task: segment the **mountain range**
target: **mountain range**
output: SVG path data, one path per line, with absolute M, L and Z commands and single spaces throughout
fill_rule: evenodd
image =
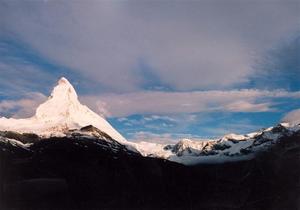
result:
M 299 209 L 300 205 L 300 158 L 300 125 L 296 124 L 283 123 L 245 135 L 229 134 L 219 139 L 196 141 L 188 139 L 182 139 L 176 144 L 160 144 L 145 142 L 135 143 L 127 140 L 102 117 L 80 103 L 75 90 L 66 78 L 61 78 L 46 101 L 38 107 L 34 116 L 24 119 L 0 118 L 0 209 L 8 210 L 15 209 L 201 209 Z

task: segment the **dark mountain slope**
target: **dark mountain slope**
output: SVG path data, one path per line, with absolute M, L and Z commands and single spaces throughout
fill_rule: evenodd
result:
M 194 166 L 187 166 L 161 159 L 143 157 L 137 153 L 130 151 L 124 146 L 113 140 L 104 140 L 89 136 L 81 136 L 75 135 L 62 138 L 43 139 L 25 148 L 17 145 L 10 145 L 10 150 L 2 150 L 9 147 L 9 143 L 0 143 L 1 163 L 0 167 L 1 185 L 0 210 L 18 210 L 87 209 L 192 209 L 217 210 L 221 209 L 260 210 L 294 210 L 299 209 L 300 196 L 300 134 L 283 138 L 269 150 L 262 153 L 253 160 L 218 164 L 202 164 Z

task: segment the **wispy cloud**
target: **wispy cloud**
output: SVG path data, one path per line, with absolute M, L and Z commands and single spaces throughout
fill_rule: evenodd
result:
M 0 116 L 4 115 L 9 117 L 18 118 L 24 118 L 33 116 L 37 107 L 43 102 L 46 100 L 46 96 L 40 93 L 32 92 L 34 93 L 27 93 L 25 98 L 24 98 L 17 100 L 4 100 L 0 101 Z
M 158 131 L 167 135 L 167 129 L 184 134 L 184 127 L 202 122 L 201 114 L 248 113 L 252 115 L 274 112 L 272 120 L 276 121 L 283 111 L 295 109 L 295 104 L 286 108 L 276 102 L 288 103 L 299 97 L 300 93 L 274 89 L 281 88 L 293 91 L 299 91 L 299 52 L 299 38 L 276 47 L 293 34 L 299 32 L 299 11 L 298 2 L 291 0 L 275 0 L 265 1 L 255 0 L 244 2 L 233 0 L 228 2 L 214 1 L 166 1 L 162 2 L 146 1 L 104 1 L 90 0 L 88 4 L 82 1 L 32 1 L 20 2 L 1 0 L 0 8 L 0 115 L 10 116 L 15 110 L 17 117 L 31 115 L 37 104 L 43 97 L 28 97 L 25 93 L 34 92 L 49 93 L 51 87 L 59 76 L 65 76 L 76 79 L 81 100 L 103 116 L 121 118 L 116 122 L 122 124 L 130 132 L 140 132 L 139 126 L 148 131 Z M 263 61 L 261 66 L 255 64 L 261 56 Z M 295 110 L 288 118 L 298 116 Z M 124 116 L 141 115 L 139 119 Z M 216 132 L 217 127 L 211 124 L 207 129 L 213 128 Z M 270 56 L 263 57 L 273 47 Z M 220 127 L 219 133 L 234 129 L 228 128 L 222 131 Z M 269 87 L 271 91 L 264 91 L 264 87 Z M 271 117 L 263 122 L 271 121 Z M 250 124 L 245 130 L 252 128 Z
M 199 136 L 183 133 L 166 133 L 158 134 L 150 132 L 140 131 L 138 132 L 128 134 L 130 135 L 130 139 L 128 140 L 135 142 L 148 142 L 162 144 L 175 144 L 180 140 L 183 138 L 187 138 L 195 140 L 201 140 L 205 139 Z
M 13 38 L 27 44 L 54 63 L 65 66 L 94 80 L 110 91 L 121 92 L 135 91 L 140 89 L 154 77 L 163 84 L 176 90 L 193 90 L 229 87 L 248 81 L 250 75 L 255 71 L 251 68 L 255 57 L 272 46 L 282 38 L 298 29 L 299 10 L 297 1 L 285 1 L 277 0 L 265 1 L 253 0 L 249 2 L 243 2 L 236 0 L 227 2 L 213 1 L 166 1 L 162 2 L 140 1 L 123 1 L 125 2 L 91 0 L 88 4 L 83 1 L 34 1 L 18 2 L 6 0 L 0 2 L 0 36 Z M 149 78 L 141 70 L 140 62 L 141 58 L 147 64 L 153 77 Z
M 143 118 L 145 119 L 143 120 L 148 121 L 153 121 L 162 120 L 172 122 L 176 122 L 179 120 L 174 118 L 173 118 L 169 116 L 153 115 L 151 115 Z
M 182 113 L 213 112 L 266 112 L 275 111 L 275 103 L 273 103 L 273 99 L 282 98 L 300 98 L 300 92 L 289 92 L 281 90 L 267 91 L 251 89 L 244 89 L 242 90 L 220 91 L 205 91 L 183 92 L 161 92 L 153 91 L 139 92 L 124 94 L 114 94 L 95 96 L 88 96 L 82 97 L 83 101 L 99 112 L 102 110 L 97 110 L 97 103 L 105 104 L 108 110 L 106 113 L 109 113 L 113 117 L 118 117 L 127 116 L 135 114 L 164 114 L 166 115 Z
M 256 74 L 252 75 L 252 79 L 253 85 L 259 88 L 267 88 L 271 89 L 278 88 L 283 88 L 287 90 L 295 91 L 300 89 L 300 64 L 299 60 L 300 56 L 300 30 L 296 33 L 291 35 L 290 38 L 279 43 L 269 50 L 263 55 L 259 58 L 257 63 L 255 67 Z
M 224 135 L 231 133 L 244 134 L 248 132 L 254 132 L 262 128 L 263 126 L 259 124 L 251 122 L 250 120 L 246 119 L 239 119 L 234 122 L 230 121 L 218 123 L 217 122 L 215 126 L 206 127 L 204 125 L 201 129 L 201 131 L 207 135 L 207 138 L 219 138 Z
M 1 74 L 0 79 L 0 97 L 11 98 L 17 98 L 24 95 L 33 90 L 41 90 L 45 89 L 44 84 L 45 86 L 45 79 L 47 82 L 51 76 L 44 73 L 38 68 L 34 65 L 29 64 L 19 60 L 13 63 L 8 63 L 0 59 L 0 70 Z
M 297 110 L 294 110 L 286 114 L 282 119 L 283 122 L 287 122 L 295 124 L 300 124 L 300 109 L 295 109 Z
M 149 132 L 141 131 L 137 131 L 139 132 L 129 133 L 130 139 L 130 141 L 137 142 L 143 142 L 141 141 L 147 142 L 165 144 L 169 144 L 176 143 L 177 139 L 174 138 L 171 133 L 159 134 L 157 134 Z
M 29 92 L 45 92 L 49 91 L 49 86 L 53 85 L 58 76 L 57 76 L 56 72 L 59 70 L 58 66 L 55 66 L 48 63 L 35 53 L 31 49 L 24 46 L 20 45 L 15 42 L 6 40 L 2 40 L 0 35 L 0 100 L 4 98 L 14 99 L 19 98 L 25 97 Z

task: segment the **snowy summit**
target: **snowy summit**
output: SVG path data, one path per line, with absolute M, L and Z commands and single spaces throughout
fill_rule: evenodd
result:
M 38 107 L 34 116 L 26 119 L 0 118 L 0 130 L 13 131 L 24 133 L 35 133 L 44 136 L 62 135 L 66 132 L 73 129 L 79 129 L 85 126 L 92 125 L 111 136 L 112 138 L 125 143 L 125 138 L 110 125 L 105 119 L 94 112 L 87 107 L 79 102 L 77 94 L 74 88 L 66 78 L 62 77 L 57 83 L 47 101 L 42 104 Z
M 61 78 L 56 85 L 47 101 L 42 104 L 38 107 L 34 116 L 26 119 L 14 119 L 0 118 L 0 131 L 14 131 L 20 133 L 35 133 L 42 137 L 60 136 L 64 136 L 77 131 L 87 126 L 93 126 L 108 135 L 113 139 L 124 145 L 128 149 L 135 152 L 139 152 L 142 156 L 160 158 L 189 165 L 204 163 L 235 161 L 253 158 L 257 152 L 264 151 L 281 140 L 296 135 L 300 135 L 300 125 L 294 125 L 285 123 L 249 134 L 243 135 L 229 134 L 219 139 L 195 141 L 188 139 L 184 139 L 175 144 L 168 145 L 145 142 L 141 142 L 137 143 L 128 141 L 103 118 L 79 102 L 77 94 L 74 88 L 66 78 Z

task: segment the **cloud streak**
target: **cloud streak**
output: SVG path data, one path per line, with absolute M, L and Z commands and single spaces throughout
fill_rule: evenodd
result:
M 163 92 L 153 91 L 139 92 L 124 94 L 114 94 L 95 96 L 85 96 L 80 98 L 95 110 L 101 112 L 97 107 L 97 104 L 103 104 L 107 107 L 106 114 L 111 117 L 118 117 L 127 116 L 135 114 L 171 114 L 186 113 L 209 112 L 264 112 L 275 111 L 274 104 L 271 100 L 278 98 L 300 98 L 300 92 L 288 92 L 281 90 L 269 91 L 265 91 L 250 89 L 246 89 L 242 90 L 220 91 L 205 91 L 183 92 Z
M 298 27 L 299 12 L 296 1 L 255 1 L 242 2 L 235 0 L 224 3 L 217 1 L 195 1 L 191 2 L 171 1 L 157 2 L 145 1 L 141 2 L 131 1 L 120 2 L 112 1 L 100 1 L 92 0 L 87 3 L 82 1 L 45 1 L 17 2 L 8 0 L 0 3 L 0 24 L 1 30 L 0 37 L 10 37 L 25 43 L 54 63 L 65 66 L 90 78 L 113 92 L 119 92 L 138 91 L 149 79 L 144 75 L 140 64 L 141 60 L 149 67 L 153 75 L 160 80 L 163 84 L 176 90 L 192 90 L 231 87 L 248 81 L 248 77 L 253 73 L 251 66 L 254 57 L 270 47 L 279 40 L 288 34 L 294 32 Z
M 295 109 L 297 110 L 294 110 L 288 113 L 282 118 L 282 122 L 288 122 L 294 124 L 300 124 L 300 109 Z
M 46 100 L 46 96 L 40 93 L 32 92 L 34 93 L 28 93 L 26 97 L 18 100 L 4 100 L 0 101 L 0 116 L 4 115 L 9 117 L 18 118 L 25 118 L 33 116 L 35 113 L 36 108 L 43 102 Z
M 148 142 L 162 144 L 177 144 L 180 139 L 187 138 L 195 140 L 201 140 L 205 139 L 199 136 L 198 136 L 182 133 L 166 133 L 158 134 L 150 132 L 140 131 L 139 132 L 131 133 L 130 136 L 130 141 L 137 142 Z
M 142 126 L 147 131 L 169 133 L 168 129 L 181 133 L 187 131 L 189 123 L 193 125 L 189 131 L 197 130 L 203 119 L 203 115 L 211 116 L 215 114 L 236 116 L 235 122 L 248 112 L 247 117 L 252 118 L 254 123 L 261 123 L 254 117 L 260 115 L 266 124 L 281 118 L 282 112 L 297 108 L 294 99 L 299 98 L 299 92 L 289 92 L 275 89 L 283 88 L 290 91 L 299 91 L 299 64 L 298 60 L 299 40 L 296 35 L 296 41 L 283 42 L 299 30 L 299 2 L 292 0 L 270 0 L 266 1 L 256 0 L 246 1 L 232 0 L 224 2 L 216 0 L 206 1 L 107 1 L 90 0 L 86 2 L 80 1 L 31 1 L 21 2 L 1 0 L 0 8 L 0 115 L 10 116 L 16 111 L 16 117 L 28 117 L 33 113 L 34 109 L 44 96 L 26 96 L 27 92 L 37 92 L 48 93 L 58 76 L 67 76 L 78 87 L 81 101 L 102 115 L 110 117 L 121 117 L 139 115 L 144 118 L 137 122 L 137 116 L 131 117 L 129 121 L 117 122 L 128 124 L 119 126 L 133 132 L 140 131 L 137 125 Z M 223 120 L 228 125 L 229 118 L 218 119 L 219 123 Z M 292 112 L 288 118 L 298 116 L 297 112 Z M 215 126 L 216 122 L 211 122 L 209 129 Z M 264 91 L 267 87 L 272 91 Z M 258 65 L 257 60 L 263 64 Z

